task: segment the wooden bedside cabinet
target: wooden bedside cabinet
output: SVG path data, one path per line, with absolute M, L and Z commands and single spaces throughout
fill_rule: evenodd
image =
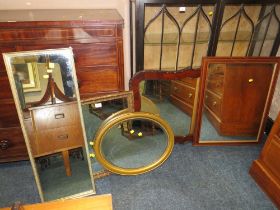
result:
M 84 146 L 82 130 L 79 114 L 78 106 L 77 102 L 69 102 L 65 103 L 34 107 L 30 109 L 31 119 L 26 121 L 26 126 L 28 130 L 30 142 L 32 153 L 35 158 L 57 153 L 62 153 L 63 158 L 65 166 L 70 165 L 69 160 L 69 150 L 77 148 Z M 71 171 L 67 166 L 66 168 L 67 175 L 72 175 L 67 171 Z

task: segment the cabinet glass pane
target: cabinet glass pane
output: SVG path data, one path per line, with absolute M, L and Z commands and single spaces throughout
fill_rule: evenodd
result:
M 276 38 L 279 26 L 278 10 L 278 6 L 274 5 L 265 6 L 257 5 L 241 5 L 237 6 L 227 5 L 226 4 L 225 9 L 223 16 L 222 24 L 220 29 L 219 40 L 217 47 L 216 56 L 269 56 Z
M 169 7 L 164 5 L 160 7 L 145 6 L 144 49 L 144 69 L 165 70 L 174 71 L 189 67 L 190 68 L 199 67 L 201 64 L 201 58 L 207 54 L 208 46 L 211 33 L 212 18 L 214 6 L 207 6 Z

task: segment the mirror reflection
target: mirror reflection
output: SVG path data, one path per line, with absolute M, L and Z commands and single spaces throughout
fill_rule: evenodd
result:
M 197 91 L 198 79 L 196 78 L 185 77 L 185 78 L 174 80 L 145 80 L 140 83 L 141 103 L 141 111 L 149 112 L 158 115 L 164 119 L 169 123 L 173 130 L 176 136 L 185 136 L 193 133 L 194 127 L 193 121 L 196 108 L 195 104 L 197 100 Z
M 203 95 L 202 114 L 200 134 L 200 139 L 198 140 L 202 143 L 213 142 L 256 142 L 261 136 L 261 132 L 266 111 L 269 105 L 270 95 L 274 93 L 271 92 L 272 84 L 276 66 L 275 62 L 249 62 L 228 62 L 216 63 L 218 62 L 209 63 L 205 72 L 205 89 Z
M 97 133 L 96 140 L 94 147 L 97 159 L 109 170 L 113 172 L 125 175 L 133 175 L 147 172 L 155 168 L 165 161 L 171 153 L 174 143 L 174 138 L 172 130 L 164 120 L 155 115 L 148 113 L 135 112 L 133 113 L 127 113 L 111 119 L 102 124 Z
M 87 146 L 85 143 L 77 96 L 77 87 L 75 87 L 75 74 L 74 63 L 71 49 L 58 49 L 56 50 L 50 50 L 8 53 L 4 54 L 5 62 L 13 91 L 17 96 L 14 100 L 18 102 L 17 106 L 20 119 L 27 137 L 26 141 L 31 152 L 31 160 L 42 200 L 51 200 L 73 196 L 80 194 L 93 194 L 93 183 L 90 173 L 87 155 Z
M 127 112 L 133 112 L 133 102 L 132 92 L 123 92 L 107 95 L 92 97 L 94 98 L 84 99 L 82 102 L 82 110 L 85 127 L 87 139 L 87 142 L 89 146 L 89 150 L 91 159 L 91 163 L 93 171 L 94 178 L 99 178 L 105 176 L 109 174 L 109 172 L 104 170 L 103 166 L 96 160 L 95 156 L 95 152 L 92 146 L 94 145 L 96 132 L 103 122 L 110 117 L 117 117 L 119 114 Z

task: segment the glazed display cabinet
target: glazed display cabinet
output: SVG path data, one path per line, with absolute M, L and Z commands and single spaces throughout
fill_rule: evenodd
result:
M 135 34 L 132 41 L 134 63 L 132 65 L 134 73 L 143 70 L 161 70 L 176 71 L 181 69 L 190 68 L 194 69 L 200 67 L 202 57 L 207 56 L 272 56 L 276 55 L 279 45 L 280 38 L 279 27 L 280 10 L 279 1 L 240 1 L 224 0 L 220 1 L 216 0 L 206 1 L 202 0 L 196 1 L 192 0 L 188 1 L 176 0 L 137 0 L 131 3 L 131 12 L 132 34 Z

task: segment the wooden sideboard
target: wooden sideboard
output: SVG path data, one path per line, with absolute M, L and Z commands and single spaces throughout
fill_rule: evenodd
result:
M 251 175 L 259 185 L 267 194 L 274 202 L 279 209 L 280 207 L 280 112 L 275 122 L 266 142 L 259 158 L 259 159 L 254 161 L 251 167 L 250 172 Z
M 27 159 L 28 157 L 15 106 L 8 80 L 2 55 L 5 52 L 23 51 L 72 47 L 73 49 L 79 87 L 81 98 L 86 98 L 96 94 L 117 92 L 124 89 L 123 54 L 123 42 L 122 38 L 123 20 L 116 10 L 78 10 L 28 10 L 0 11 L 0 95 L 0 162 L 3 162 Z

